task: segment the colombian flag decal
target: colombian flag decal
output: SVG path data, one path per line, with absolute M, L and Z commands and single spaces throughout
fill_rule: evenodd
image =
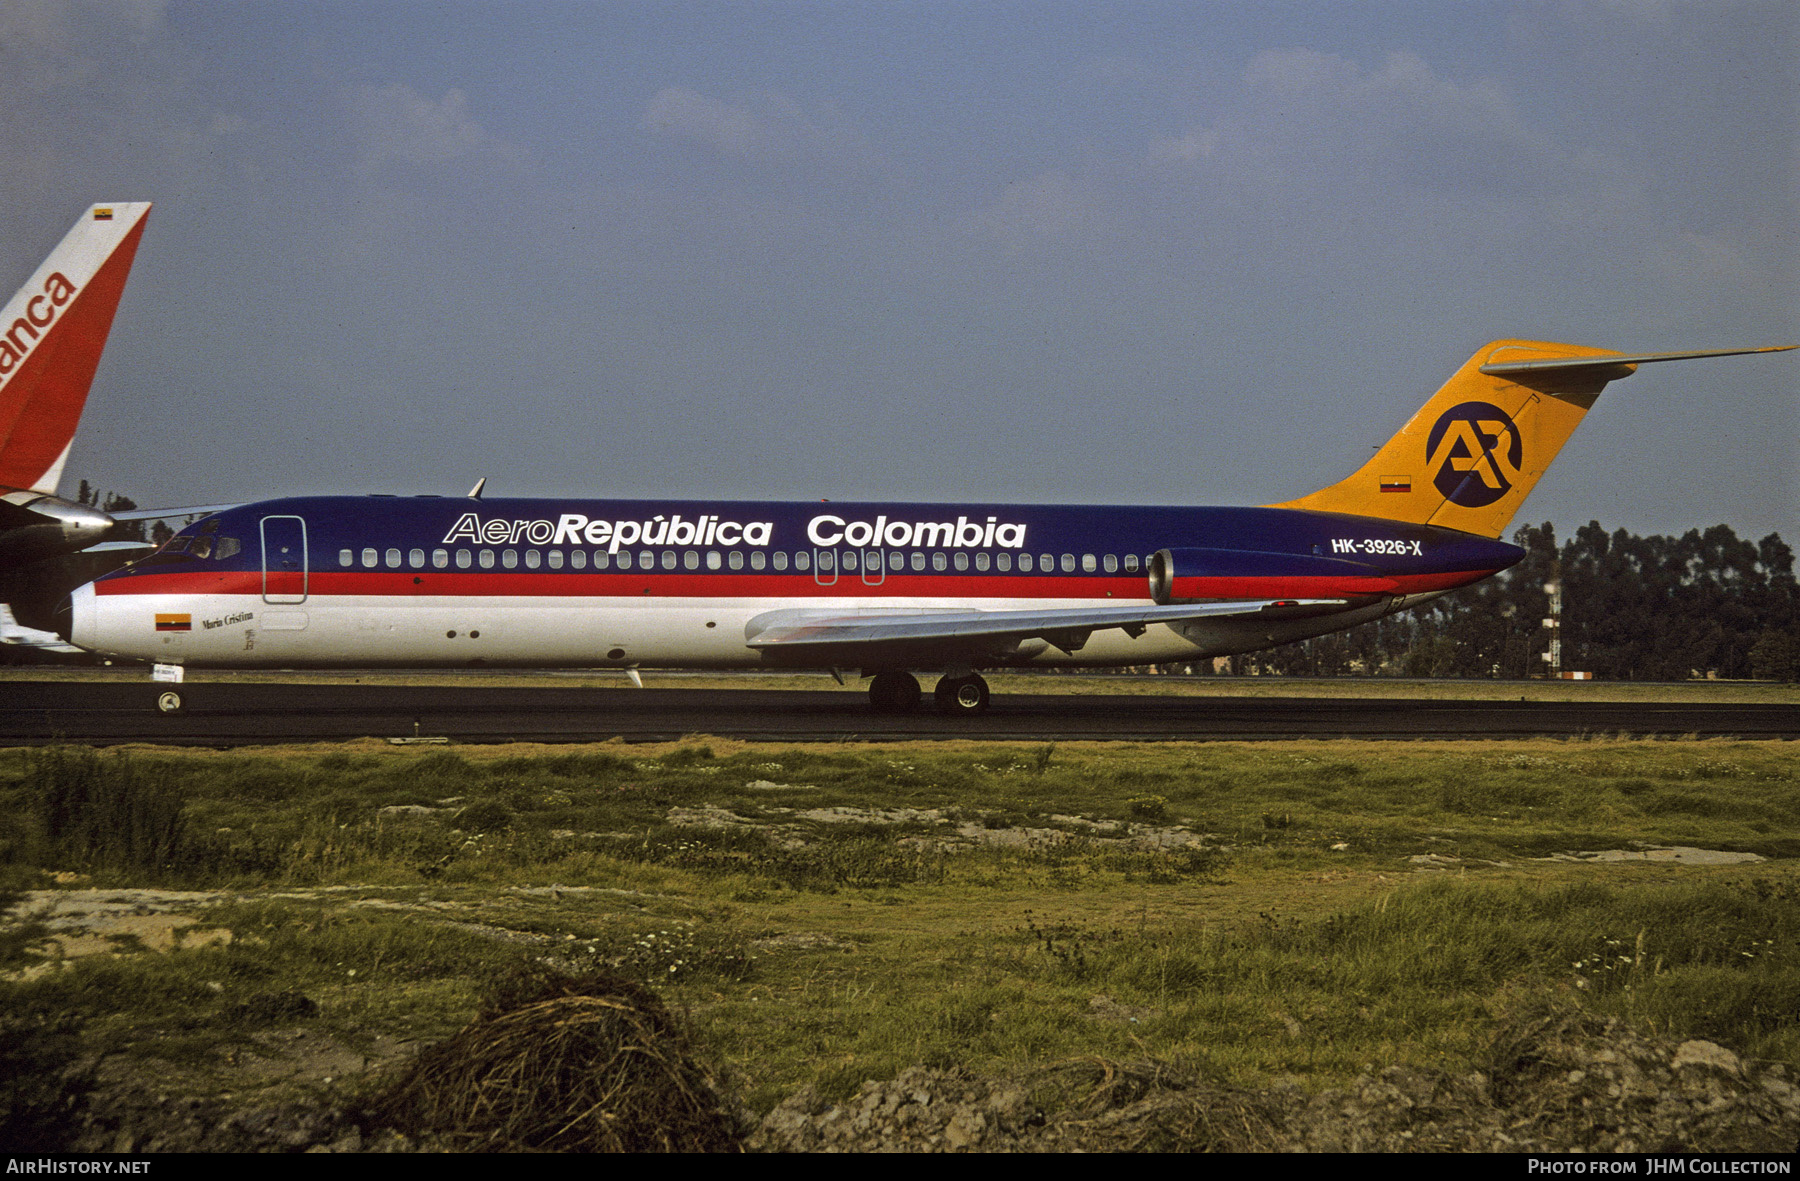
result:
M 160 633 L 169 632 L 191 632 L 191 615 L 186 613 L 176 614 L 160 614 L 155 615 L 155 631 Z
M 1385 493 L 1407 493 L 1411 491 L 1411 476 L 1381 476 L 1380 481 L 1380 492 Z
M 108 207 L 97 207 L 93 213 L 94 220 L 111 220 L 113 217 L 113 210 Z

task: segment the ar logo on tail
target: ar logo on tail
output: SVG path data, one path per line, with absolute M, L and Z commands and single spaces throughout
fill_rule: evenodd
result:
M 1427 440 L 1427 467 L 1438 490 L 1450 501 L 1463 507 L 1478 508 L 1492 504 L 1508 493 L 1521 476 L 1522 448 L 1520 434 L 1511 418 L 1499 408 L 1486 402 L 1464 402 L 1445 412 L 1433 426 Z

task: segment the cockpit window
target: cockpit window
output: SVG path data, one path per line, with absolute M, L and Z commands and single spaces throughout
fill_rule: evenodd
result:
M 242 551 L 241 543 L 237 538 L 217 535 L 217 523 L 207 522 L 197 535 L 178 534 L 168 539 L 154 552 L 131 564 L 135 566 L 150 564 L 164 564 L 178 559 L 221 560 L 229 558 Z

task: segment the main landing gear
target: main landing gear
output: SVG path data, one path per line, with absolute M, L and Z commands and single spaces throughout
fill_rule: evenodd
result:
M 990 699 L 989 687 L 981 676 L 971 673 L 957 676 L 947 675 L 940 679 L 933 693 L 934 704 L 940 712 L 953 715 L 973 715 L 987 710 Z M 876 674 L 872 679 L 869 689 L 870 706 L 874 712 L 901 714 L 912 712 L 921 703 L 922 693 L 918 682 L 909 672 L 887 671 Z
M 916 679 L 906 672 L 889 672 L 877 673 L 871 680 L 869 691 L 870 706 L 874 712 L 902 714 L 911 712 L 917 708 L 922 696 L 920 687 Z
M 935 687 L 934 702 L 941 713 L 956 715 L 974 715 L 985 711 L 989 707 L 990 695 L 989 687 L 984 679 L 977 674 L 970 673 L 962 676 L 944 676 Z

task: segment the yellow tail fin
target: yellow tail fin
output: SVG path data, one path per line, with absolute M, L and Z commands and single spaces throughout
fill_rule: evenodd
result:
M 1519 340 L 1498 340 L 1481 348 L 1368 463 L 1347 479 L 1299 499 L 1271 507 L 1327 511 L 1441 526 L 1487 537 L 1499 537 L 1607 382 L 1630 375 L 1645 362 L 1780 351 L 1793 347 L 1634 355 L 1584 346 Z

